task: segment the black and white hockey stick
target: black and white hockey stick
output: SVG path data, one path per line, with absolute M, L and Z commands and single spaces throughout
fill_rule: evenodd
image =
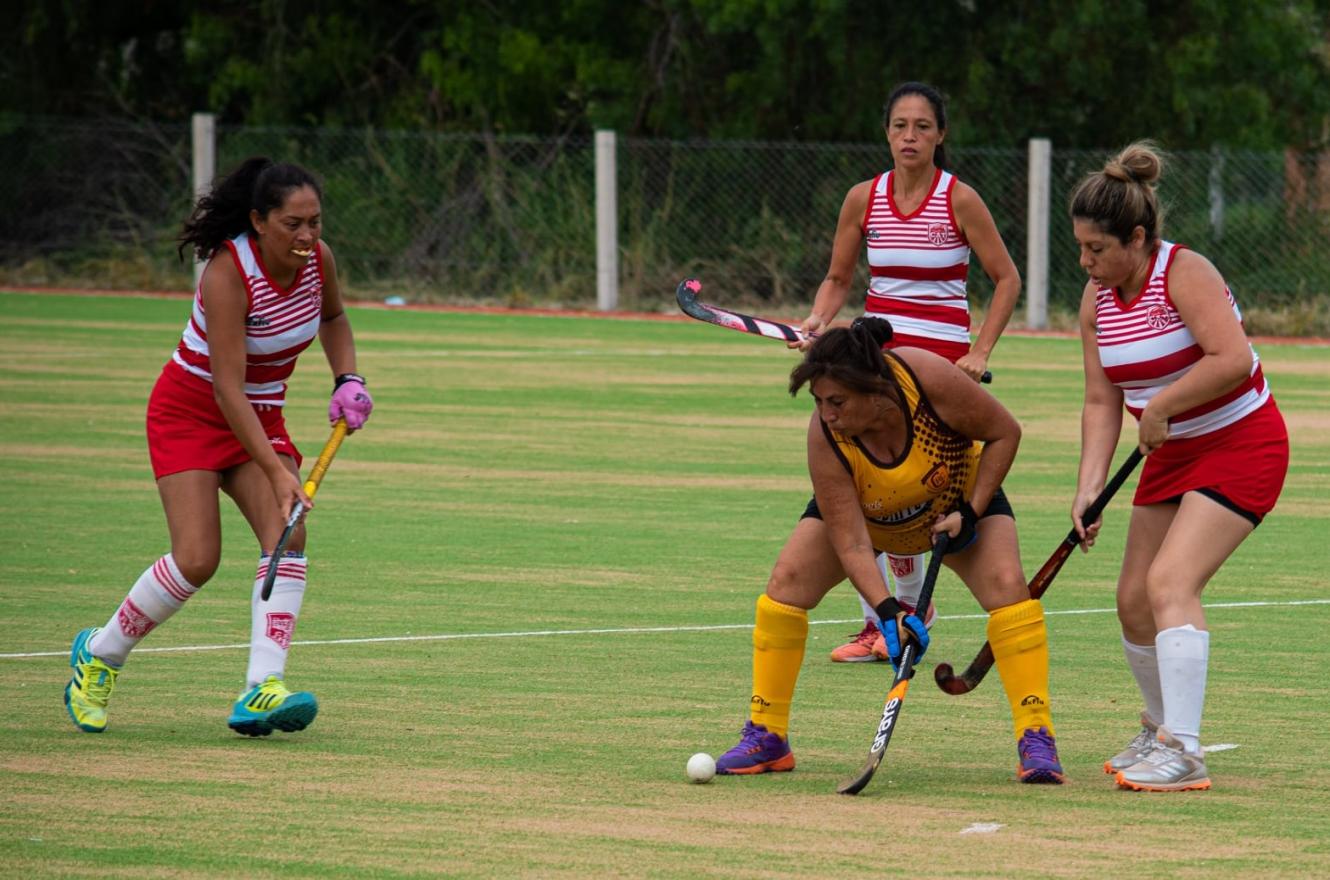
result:
M 886 699 L 881 719 L 877 727 L 866 763 L 858 775 L 839 786 L 838 793 L 855 796 L 867 786 L 881 763 L 897 721 L 913 674 L 913 668 L 917 659 L 917 645 L 913 638 L 907 638 L 903 646 L 899 666 Z M 950 540 L 949 536 L 943 532 L 938 538 L 934 546 L 916 607 L 927 609 L 931 601 L 937 577 Z
M 960 695 L 972 691 L 983 679 L 994 663 L 994 656 L 991 645 L 986 641 L 974 659 L 960 676 L 955 675 L 952 664 L 939 663 L 933 672 L 938 687 L 949 694 Z M 1029 583 L 1030 599 L 1038 599 L 1044 594 L 1080 540 L 1077 530 L 1073 528 Z M 1081 520 L 1087 526 L 1098 520 L 1104 509 L 1142 458 L 1141 451 L 1137 448 L 1132 451 L 1099 495 L 1083 513 Z
M 676 299 L 682 311 L 695 319 L 742 332 L 790 342 L 800 342 L 808 337 L 798 328 L 779 322 L 738 313 L 699 301 L 695 298 L 703 286 L 698 279 L 685 279 L 677 286 Z
M 682 311 L 693 318 L 722 327 L 787 342 L 800 342 L 813 337 L 796 327 L 776 321 L 735 312 L 711 304 L 700 302 L 695 298 L 703 286 L 698 279 L 685 279 L 676 288 L 676 299 Z M 990 383 L 993 375 L 987 370 L 979 380 L 984 383 Z

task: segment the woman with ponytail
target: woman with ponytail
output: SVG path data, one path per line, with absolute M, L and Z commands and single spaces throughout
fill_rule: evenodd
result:
M 879 553 L 913 554 L 927 551 L 940 531 L 952 536 L 946 562 L 989 614 L 988 635 L 1013 715 L 1019 757 L 1018 780 L 1028 783 L 1062 783 L 1064 777 L 1055 746 L 1048 688 L 1048 645 L 1041 604 L 1030 598 L 1020 560 L 1014 514 L 1000 487 L 1015 457 L 1022 431 L 1013 416 L 964 372 L 938 355 L 913 347 L 885 349 L 893 334 L 889 321 L 860 317 L 849 327 L 834 328 L 818 337 L 790 376 L 791 395 L 808 385 L 816 404 L 807 435 L 809 469 L 820 516 L 803 518 L 781 553 L 764 595 L 758 598 L 753 636 L 753 688 L 741 741 L 717 760 L 718 773 L 739 775 L 792 770 L 796 763 L 788 739 L 792 698 L 807 639 L 808 611 L 846 577 L 875 611 L 891 661 L 897 664 L 906 638 L 918 643 L 920 657 L 930 641 L 922 619 L 892 598 L 874 556 Z
M 65 704 L 74 723 L 85 732 L 103 732 L 112 688 L 130 652 L 146 635 L 173 615 L 215 573 L 222 552 L 218 492 L 231 496 L 253 531 L 261 551 L 251 597 L 251 644 L 246 683 L 228 718 L 229 727 L 251 737 L 304 729 L 317 714 L 317 700 L 308 692 L 291 692 L 284 684 L 286 659 L 306 587 L 305 533 L 300 525 L 290 541 L 269 599 L 260 595 L 268 560 L 295 506 L 313 507 L 299 480 L 300 454 L 289 436 L 282 416 L 287 384 L 299 354 L 318 336 L 333 378 L 329 422 L 345 418 L 349 431 L 363 427 L 373 403 L 357 370 L 355 345 L 341 296 L 334 256 L 322 238 L 322 190 L 313 175 L 297 166 L 254 157 L 214 184 L 185 223 L 179 246 L 206 263 L 182 338 L 154 385 L 146 411 L 149 454 L 169 529 L 170 551 L 146 568 L 104 626 L 85 629 L 74 638 L 70 660 L 74 673 L 65 691 Z
M 1103 486 L 1120 433 L 1124 406 L 1138 420 L 1138 447 L 1147 455 L 1136 493 L 1117 590 L 1117 605 L 1125 657 L 1142 697 L 1141 728 L 1127 746 L 1103 765 L 1122 788 L 1157 792 L 1211 788 L 1199 735 L 1205 693 L 1210 642 L 1200 597 L 1208 581 L 1274 506 L 1286 477 L 1289 455 L 1286 427 L 1243 329 L 1237 303 L 1217 269 L 1203 256 L 1162 238 L 1162 215 L 1155 189 L 1163 170 L 1163 156 L 1149 141 L 1131 145 L 1079 183 L 1070 200 L 1070 214 L 1082 266 L 1090 277 L 1079 309 L 1085 373 L 1081 460 L 1071 519 L 1090 547 L 1101 523 L 1083 523 L 1082 514 Z

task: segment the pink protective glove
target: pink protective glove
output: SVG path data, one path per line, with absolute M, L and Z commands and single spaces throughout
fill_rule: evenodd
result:
M 329 423 L 334 423 L 340 418 L 345 418 L 349 430 L 354 431 L 362 427 L 370 416 L 373 406 L 373 402 L 365 386 L 365 379 L 357 374 L 347 373 L 336 376 L 335 385 L 329 407 Z

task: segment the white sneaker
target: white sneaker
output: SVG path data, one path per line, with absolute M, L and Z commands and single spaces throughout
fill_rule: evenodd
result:
M 1188 753 L 1180 742 L 1164 727 L 1160 725 L 1156 744 L 1147 756 L 1136 764 L 1116 774 L 1116 782 L 1120 787 L 1138 791 L 1178 791 L 1211 789 L 1211 783 L 1203 758 L 1203 753 Z
M 1145 758 L 1154 748 L 1157 743 L 1157 735 L 1158 727 L 1144 711 L 1140 717 L 1142 728 L 1132 740 L 1127 744 L 1126 748 L 1105 762 L 1104 769 L 1105 774 L 1113 775 L 1120 771 L 1127 769 Z

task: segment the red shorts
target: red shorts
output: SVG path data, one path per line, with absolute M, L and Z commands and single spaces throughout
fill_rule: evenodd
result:
M 1272 397 L 1263 407 L 1235 424 L 1215 432 L 1193 438 L 1169 440 L 1146 459 L 1134 500 L 1135 506 L 1154 504 L 1176 499 L 1187 491 L 1206 490 L 1216 493 L 1259 519 L 1273 509 L 1281 491 L 1289 466 L 1289 447 L 1286 425 Z
M 155 384 L 148 403 L 146 430 L 151 463 L 155 479 L 189 470 L 224 471 L 251 459 L 223 415 L 214 398 L 212 385 L 171 361 L 167 363 Z M 282 406 L 255 406 L 255 412 L 275 452 L 291 456 L 299 466 L 302 458 L 285 429 Z

